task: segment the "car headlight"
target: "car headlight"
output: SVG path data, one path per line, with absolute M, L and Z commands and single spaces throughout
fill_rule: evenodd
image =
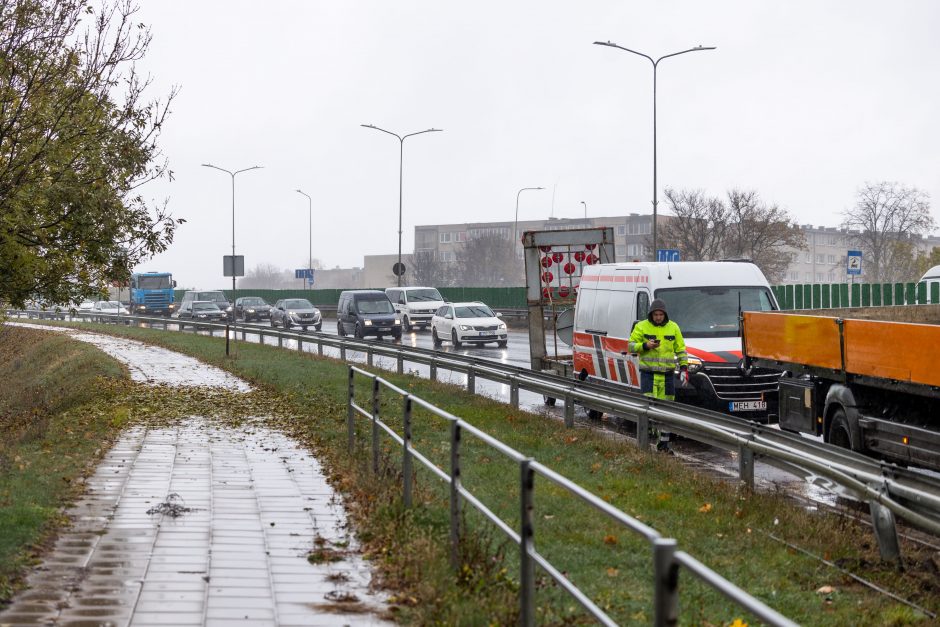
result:
M 459 325 L 460 330 L 465 331 L 470 331 L 472 330 L 472 326 L 466 325 Z
M 248 309 L 247 312 L 250 313 L 255 313 L 255 310 L 253 309 Z
M 197 314 L 196 317 L 199 318 L 206 318 L 207 316 L 207 314 Z
M 399 325 L 401 324 L 401 320 L 399 318 L 395 318 L 394 321 L 394 325 Z
M 702 360 L 696 357 L 690 356 L 688 358 L 688 369 L 690 374 L 693 374 L 699 371 L 703 368 L 703 364 Z
M 372 321 L 370 320 L 365 320 L 364 323 L 365 326 L 372 326 Z
M 505 323 L 501 323 L 498 325 L 498 329 L 501 330 L 506 330 L 507 327 Z
M 169 310 L 170 309 L 174 309 L 175 308 L 175 304 L 172 304 L 172 303 L 168 305 Z

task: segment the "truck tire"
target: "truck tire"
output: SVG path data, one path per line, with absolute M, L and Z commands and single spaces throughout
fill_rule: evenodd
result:
M 858 436 L 854 431 L 849 421 L 843 408 L 839 407 L 834 412 L 830 423 L 827 442 L 836 446 L 856 451 L 860 451 L 861 447 Z

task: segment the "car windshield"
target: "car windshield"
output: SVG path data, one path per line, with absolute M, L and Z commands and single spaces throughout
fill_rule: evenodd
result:
M 192 300 L 213 301 L 225 301 L 226 299 L 223 293 L 218 291 L 212 292 L 198 292 L 194 294 L 195 298 Z
M 475 305 L 459 306 L 455 307 L 455 317 L 460 318 L 471 318 L 494 317 L 494 315 L 491 309 L 485 305 L 479 304 Z
M 689 338 L 722 337 L 735 337 L 739 335 L 738 311 L 768 311 L 775 308 L 768 288 L 756 286 L 744 287 L 716 286 L 657 290 L 655 297 L 665 302 L 669 319 L 677 323 L 684 337 Z
M 141 289 L 166 289 L 171 288 L 171 280 L 170 276 L 139 276 L 137 280 L 138 287 Z
M 444 301 L 437 289 L 429 288 L 427 289 L 407 290 L 409 300 L 414 301 Z
M 242 299 L 242 305 L 247 306 L 261 306 L 266 305 L 265 301 L 259 297 L 247 297 Z
M 357 309 L 359 313 L 366 314 L 392 313 L 393 309 L 390 301 L 386 298 L 381 299 L 375 298 L 377 299 L 361 299 L 357 300 Z
M 304 299 L 289 299 L 284 302 L 285 309 L 313 309 L 312 304 L 308 300 Z
M 198 302 L 193 304 L 193 311 L 219 311 L 218 306 L 213 303 L 205 302 Z

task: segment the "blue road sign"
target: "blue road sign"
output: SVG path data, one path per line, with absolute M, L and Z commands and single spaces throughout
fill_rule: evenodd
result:
M 660 262 L 676 262 L 680 261 L 680 251 L 673 249 L 658 249 L 657 252 L 656 260 Z
M 314 276 L 314 269 L 295 269 L 295 279 L 307 279 L 313 282 Z
M 863 255 L 862 251 L 857 251 L 849 250 L 847 253 L 847 275 L 861 275 L 862 271 L 862 259 Z

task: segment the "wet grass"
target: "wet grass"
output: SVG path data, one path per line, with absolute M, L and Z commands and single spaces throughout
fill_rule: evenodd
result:
M 89 345 L 73 341 L 57 333 L 0 327 L 0 606 L 9 599 L 17 584 L 23 567 L 31 563 L 63 520 L 61 505 L 82 492 L 81 478 L 94 469 L 94 464 L 127 418 L 128 407 L 110 403 L 118 392 L 125 374 L 120 364 Z
M 880 562 L 871 530 L 844 518 L 805 511 L 791 501 L 771 495 L 746 493 L 733 483 L 712 480 L 687 469 L 676 459 L 638 450 L 630 443 L 584 429 L 567 430 L 558 421 L 469 395 L 452 386 L 381 371 L 381 377 L 444 408 L 566 476 L 621 509 L 678 541 L 679 547 L 798 623 L 813 625 L 927 624 L 932 621 L 904 605 L 872 591 L 819 561 L 787 547 L 772 536 L 831 561 L 933 611 L 940 609 L 940 581 L 936 569 L 937 556 L 905 544 L 907 567 L 903 572 Z M 401 508 L 400 450 L 384 437 L 380 473 L 372 474 L 367 425 L 359 421 L 357 456 L 346 454 L 346 368 L 337 361 L 239 342 L 237 359 L 225 358 L 223 340 L 132 328 L 116 332 L 148 340 L 221 366 L 277 394 L 283 405 L 275 426 L 307 443 L 327 466 L 334 484 L 344 495 L 363 542 L 394 596 L 402 623 L 505 624 L 517 621 L 517 549 L 469 507 L 463 515 L 467 541 L 462 544 L 459 569 L 449 567 L 447 491 L 428 471 L 418 470 L 414 508 Z M 621 623 L 651 622 L 651 555 L 648 545 L 540 478 L 536 483 L 535 514 L 536 548 Z M 494 451 L 465 436 L 463 452 L 463 484 L 513 527 L 518 527 L 518 469 Z M 681 621 L 688 624 L 730 624 L 736 620 L 758 623 L 685 572 L 681 575 Z M 589 623 L 583 612 L 540 571 L 537 596 L 539 624 Z M 417 411 L 414 430 L 415 446 L 445 470 L 449 462 L 447 424 Z M 380 400 L 384 419 L 399 429 L 399 400 L 385 393 Z M 367 405 L 368 385 L 362 380 L 360 403 Z

